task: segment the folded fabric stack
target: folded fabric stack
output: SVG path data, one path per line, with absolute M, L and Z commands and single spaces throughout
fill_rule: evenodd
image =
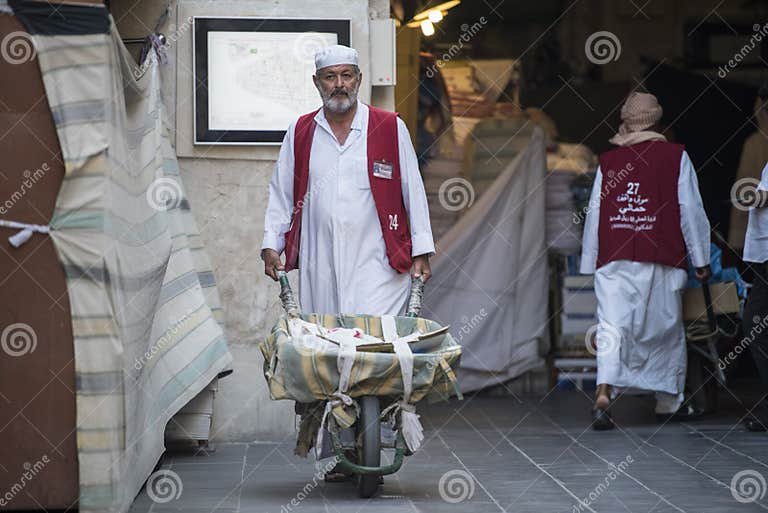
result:
M 481 121 L 475 125 L 470 135 L 465 141 L 464 174 L 471 182 L 477 196 L 481 195 L 509 165 L 512 161 L 528 147 L 534 130 L 537 126 L 524 117 L 514 118 L 489 118 Z
M 548 153 L 547 160 L 548 173 L 546 184 L 546 206 L 547 243 L 549 248 L 561 254 L 571 254 L 580 252 L 583 223 L 586 217 L 586 206 L 576 205 L 575 197 L 582 197 L 586 194 L 588 200 L 590 180 L 576 180 L 595 170 L 596 157 L 589 149 L 582 145 L 559 143 L 555 152 Z
M 442 68 L 441 72 L 446 84 L 449 94 L 453 115 L 458 117 L 481 118 L 490 117 L 497 113 L 517 115 L 520 111 L 516 106 L 520 104 L 514 86 L 511 96 L 504 92 L 511 81 L 515 83 L 520 79 L 519 62 L 511 59 L 493 59 L 491 60 L 455 61 Z M 507 107 L 499 107 L 501 101 L 506 102 Z
M 429 207 L 433 238 L 438 241 L 455 223 L 461 209 L 456 208 L 461 204 L 454 206 L 446 201 L 447 188 L 452 187 L 460 177 L 462 164 L 461 160 L 456 158 L 440 158 L 431 159 L 423 170 L 423 179 Z

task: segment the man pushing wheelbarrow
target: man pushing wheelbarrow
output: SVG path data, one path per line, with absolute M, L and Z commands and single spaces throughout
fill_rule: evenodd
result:
M 356 450 L 338 451 L 344 445 L 342 429 L 357 423 L 357 438 L 379 438 L 379 397 L 400 398 L 391 402 L 389 413 L 397 417 L 400 460 L 403 452 L 412 452 L 421 443 L 421 428 L 412 406 L 418 400 L 444 393 L 456 381 L 451 367 L 458 364 L 460 348 L 436 323 L 417 318 L 421 287 L 430 277 L 429 257 L 434 251 L 426 197 L 409 131 L 397 115 L 359 102 L 357 96 L 362 79 L 356 50 L 336 44 L 322 49 L 315 56 L 316 74 L 312 77 L 323 102 L 322 108 L 298 118 L 287 130 L 270 185 L 262 253 L 266 274 L 276 281 L 280 275 L 283 303 L 288 312 L 262 347 L 272 398 L 294 398 L 303 421 L 296 452 L 306 454 L 312 444 L 322 449 L 321 439 L 330 421 L 333 448 L 341 460 L 331 479 L 348 472 L 361 475 L 361 494 L 370 496 L 384 471 L 373 471 L 369 461 L 378 462 L 378 446 L 367 452 L 357 450 L 357 463 L 346 458 Z M 284 272 L 299 269 L 300 302 L 302 311 L 333 314 L 340 312 L 369 315 L 300 315 L 293 301 Z M 327 375 L 328 383 L 302 372 L 302 365 L 321 366 L 331 361 L 336 370 Z M 412 278 L 416 279 L 409 318 L 395 316 L 404 313 Z M 393 381 L 390 362 L 393 358 L 399 374 Z M 284 367 L 295 358 L 291 377 Z M 360 377 L 370 372 L 368 383 Z M 279 258 L 284 250 L 285 266 Z

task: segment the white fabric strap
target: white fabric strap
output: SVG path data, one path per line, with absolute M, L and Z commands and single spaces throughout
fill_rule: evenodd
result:
M 330 414 L 335 406 L 342 404 L 349 406 L 353 403 L 352 398 L 347 395 L 337 391 L 333 394 L 333 398 L 327 401 L 316 437 L 315 450 L 317 459 L 319 460 L 322 452 L 324 433 L 324 429 L 328 415 Z
M 419 448 L 423 439 L 423 428 L 415 411 L 415 406 L 409 402 L 412 390 L 414 359 L 409 343 L 417 333 L 410 336 L 402 337 L 392 342 L 400 364 L 403 382 L 404 393 L 402 401 L 399 402 L 401 417 L 401 427 L 403 436 L 409 449 L 414 452 Z
M 340 345 L 337 358 L 337 366 L 339 373 L 339 386 L 337 391 L 333 394 L 333 398 L 327 401 L 318 431 L 315 444 L 316 456 L 319 460 L 322 449 L 323 434 L 327 418 L 333 408 L 341 404 L 349 406 L 353 403 L 353 399 L 345 393 L 348 389 L 351 372 L 354 362 L 358 340 L 354 336 L 355 330 L 334 333 L 334 339 L 338 341 Z
M 325 426 L 328 416 L 336 406 L 343 404 L 350 407 L 354 401 L 347 393 L 358 344 L 371 342 L 374 337 L 366 336 L 356 329 L 341 329 L 327 330 L 318 325 L 296 318 L 289 320 L 289 330 L 292 336 L 306 334 L 328 338 L 339 344 L 337 363 L 339 374 L 338 390 L 334 392 L 326 403 L 316 438 L 315 449 L 318 460 L 322 451 Z M 409 343 L 418 339 L 418 333 L 413 333 L 398 339 L 395 316 L 381 316 L 384 341 L 392 343 L 400 364 L 404 392 L 402 400 L 396 403 L 401 413 L 401 427 L 403 436 L 409 449 L 414 452 L 419 448 L 423 440 L 423 428 L 416 413 L 415 406 L 409 402 L 413 386 L 414 357 Z
M 337 360 L 337 364 L 340 375 L 339 380 L 339 386 L 338 391 L 341 393 L 347 393 L 352 367 L 355 359 L 356 347 L 356 342 L 354 338 L 350 336 L 340 338 L 340 346 Z
M 409 401 L 412 390 L 413 366 L 413 354 L 409 346 L 408 342 L 403 339 L 394 340 L 393 342 L 394 349 L 400 363 L 404 390 L 404 402 L 408 403 Z
M 381 317 L 382 332 L 385 342 L 394 342 L 398 338 L 397 333 L 396 322 L 394 316 L 390 315 L 385 315 Z
M 9 242 L 13 247 L 17 248 L 19 247 L 29 240 L 34 232 L 46 234 L 50 233 L 50 227 L 47 225 L 38 225 L 0 219 L 0 227 L 4 227 L 21 230 L 8 238 Z

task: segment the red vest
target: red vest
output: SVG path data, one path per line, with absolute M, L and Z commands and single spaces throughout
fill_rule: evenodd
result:
M 412 246 L 407 214 L 402 195 L 398 142 L 397 114 L 373 107 L 368 105 L 369 112 L 367 141 L 368 173 L 371 189 L 378 215 L 390 266 L 401 273 L 409 272 L 412 262 L 411 252 Z M 294 178 L 293 191 L 294 205 L 290 229 L 285 235 L 286 272 L 298 268 L 301 232 L 302 210 L 308 187 L 310 153 L 315 127 L 314 118 L 318 110 L 299 117 L 295 127 L 294 144 Z M 374 175 L 374 164 L 384 165 L 385 171 L 391 169 L 391 179 Z
M 657 141 L 650 141 L 617 148 L 600 155 L 602 182 L 600 199 L 597 268 L 616 260 L 656 263 L 686 269 L 686 249 L 680 223 L 678 184 L 681 157 L 684 149 L 682 145 Z

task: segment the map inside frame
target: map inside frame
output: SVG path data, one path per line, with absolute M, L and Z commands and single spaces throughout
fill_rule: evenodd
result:
M 204 145 L 217 144 L 240 145 L 280 144 L 291 121 L 319 106 L 321 102 L 311 78 L 314 73 L 314 53 L 321 47 L 336 44 L 350 45 L 350 19 L 308 19 L 229 17 L 193 17 L 194 85 L 194 143 Z

